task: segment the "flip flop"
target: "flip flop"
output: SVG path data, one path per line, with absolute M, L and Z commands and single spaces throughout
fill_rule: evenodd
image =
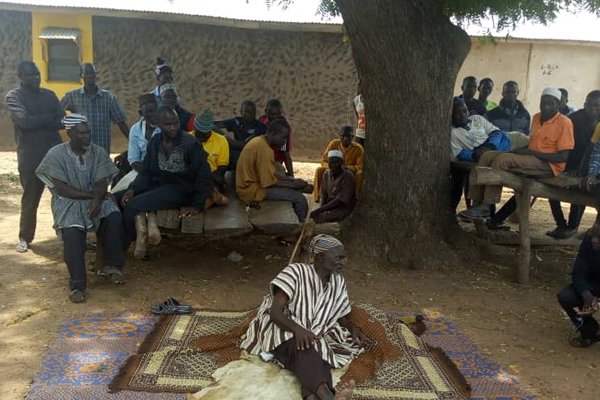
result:
M 80 303 L 85 302 L 86 298 L 85 292 L 75 289 L 76 290 L 72 290 L 69 296 L 70 301 L 74 303 Z
M 192 313 L 192 309 L 191 305 L 181 304 L 174 298 L 168 298 L 164 303 L 155 305 L 151 309 L 153 314 L 165 315 L 180 314 L 188 314 Z
M 111 283 L 118 284 L 122 284 L 126 282 L 124 275 L 117 267 L 111 266 L 107 266 L 97 272 L 97 276 L 102 280 L 110 280 Z

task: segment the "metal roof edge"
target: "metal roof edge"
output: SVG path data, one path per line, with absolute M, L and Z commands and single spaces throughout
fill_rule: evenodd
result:
M 200 24 L 247 29 L 256 29 L 277 30 L 311 32 L 332 33 L 342 33 L 342 25 L 335 23 L 319 23 L 243 20 L 219 17 L 168 12 L 112 9 L 102 8 L 40 5 L 4 2 L 0 1 L 0 9 L 11 11 L 64 13 L 71 14 L 79 14 L 84 13 L 99 16 L 129 18 Z
M 543 38 L 530 38 L 507 36 L 498 37 L 492 36 L 493 40 L 494 40 L 498 43 L 508 43 L 512 42 L 531 43 L 549 43 L 561 45 L 580 45 L 585 46 L 600 47 L 600 41 L 590 40 L 563 39 Z M 491 38 L 487 36 L 474 35 L 470 35 L 473 42 L 479 42 L 482 40 L 488 40 Z

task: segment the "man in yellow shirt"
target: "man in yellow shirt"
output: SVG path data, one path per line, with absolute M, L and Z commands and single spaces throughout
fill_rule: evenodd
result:
M 299 220 L 303 222 L 307 216 L 308 208 L 308 202 L 302 191 L 310 186 L 304 180 L 295 178 L 276 172 L 273 148 L 281 148 L 288 138 L 289 132 L 287 126 L 281 121 L 275 120 L 270 123 L 266 135 L 259 136 L 250 140 L 242 150 L 236 166 L 236 190 L 240 199 L 248 204 L 252 204 L 265 200 L 291 201 Z
M 339 150 L 343 155 L 343 164 L 345 169 L 353 173 L 356 181 L 357 194 L 360 190 L 360 184 L 362 177 L 362 172 L 364 157 L 364 151 L 361 145 L 353 141 L 354 135 L 354 129 L 350 126 L 343 126 L 338 139 L 332 140 L 328 145 L 323 154 L 321 165 L 315 172 L 313 197 L 316 203 L 320 201 L 320 189 L 323 176 L 325 172 L 329 167 L 328 160 L 328 155 L 331 150 Z
M 214 184 L 214 190 L 211 196 L 207 200 L 205 207 L 206 209 L 214 204 L 221 205 L 227 205 L 229 201 L 227 197 L 222 194 L 225 190 L 225 173 L 229 164 L 229 145 L 226 138 L 222 135 L 214 131 L 215 126 L 213 122 L 214 114 L 210 107 L 204 107 L 202 111 L 195 117 L 194 124 L 194 136 L 207 154 L 207 160 L 211 171 Z

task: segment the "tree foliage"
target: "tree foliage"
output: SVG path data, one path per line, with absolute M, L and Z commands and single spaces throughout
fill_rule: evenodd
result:
M 575 12 L 586 11 L 600 16 L 600 0 L 489 0 L 485 1 L 479 0 L 443 0 L 443 9 L 446 15 L 454 20 L 460 26 L 467 22 L 477 24 L 485 19 L 494 18 L 498 29 L 510 28 L 516 24 L 527 20 L 539 23 L 545 24 L 555 19 L 558 12 L 563 11 Z M 324 17 L 337 16 L 341 15 L 335 0 L 321 0 L 317 13 Z M 268 6 L 277 5 L 285 9 L 296 0 L 264 0 Z

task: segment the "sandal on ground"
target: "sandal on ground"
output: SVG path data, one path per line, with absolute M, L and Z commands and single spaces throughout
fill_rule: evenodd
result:
M 570 345 L 574 347 L 581 348 L 587 348 L 599 341 L 600 341 L 600 337 L 597 336 L 593 338 L 587 338 L 580 336 L 576 337 L 575 337 L 570 340 Z
M 122 284 L 126 282 L 124 275 L 121 270 L 116 267 L 112 266 L 108 266 L 103 269 L 97 272 L 98 277 L 108 279 L 111 283 L 118 284 Z
M 164 303 L 155 305 L 151 309 L 153 314 L 165 315 L 178 314 L 190 314 L 192 311 L 192 306 L 184 304 L 180 304 L 176 299 L 172 298 L 168 298 Z
M 16 251 L 20 253 L 28 252 L 27 251 L 29 247 L 29 243 L 28 242 L 24 240 L 20 240 L 18 244 L 16 246 Z
M 558 227 L 553 230 L 549 231 L 546 232 L 546 235 L 553 238 L 558 238 L 566 228 L 560 227 Z
M 85 292 L 77 289 L 73 290 L 72 290 L 69 296 L 70 301 L 74 303 L 80 303 L 85 302 L 86 298 Z

